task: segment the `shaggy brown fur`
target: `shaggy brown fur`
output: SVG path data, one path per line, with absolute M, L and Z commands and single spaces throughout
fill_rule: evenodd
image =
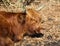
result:
M 23 37 L 24 34 L 30 34 L 28 35 L 36 33 L 40 33 L 41 25 L 40 24 L 41 20 L 41 16 L 39 15 L 40 14 L 35 11 L 36 10 L 29 9 L 28 8 L 27 13 L 26 15 L 21 13 L 12 13 L 2 12 L 1 10 L 0 15 L 0 46 L 8 46 L 10 45 L 8 44 L 10 41 L 11 45 L 12 46 L 13 46 L 13 43 L 17 41 L 20 41 Z M 6 43 L 6 41 L 7 41 L 7 42 Z M 5 45 L 5 44 L 6 44 L 7 45 Z

